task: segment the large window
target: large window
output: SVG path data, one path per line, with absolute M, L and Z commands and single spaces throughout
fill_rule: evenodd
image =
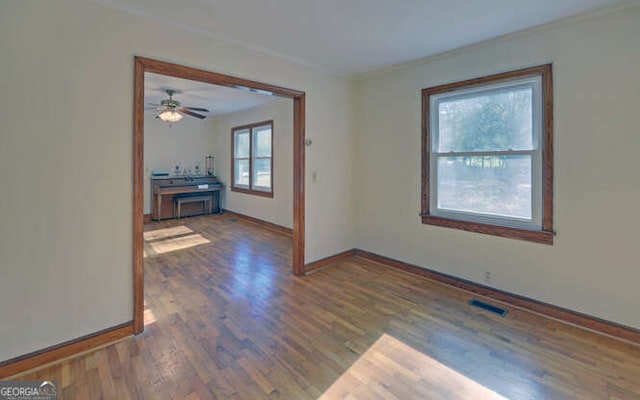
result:
M 266 121 L 232 128 L 232 167 L 232 185 L 231 190 L 264 196 L 273 197 L 273 121 Z
M 423 89 L 422 216 L 423 223 L 552 244 L 552 88 L 551 65 L 537 67 L 435 87 Z

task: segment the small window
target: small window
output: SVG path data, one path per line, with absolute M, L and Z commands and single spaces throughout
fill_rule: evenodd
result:
M 273 197 L 273 120 L 254 124 L 236 127 L 232 128 L 232 169 L 232 191 L 248 193 L 269 197 Z
M 552 244 L 552 107 L 551 64 L 477 79 L 423 89 L 422 208 L 422 223 Z

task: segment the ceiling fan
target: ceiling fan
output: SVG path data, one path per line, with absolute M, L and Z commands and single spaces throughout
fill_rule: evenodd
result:
M 147 103 L 155 107 L 149 109 L 155 109 L 159 111 L 159 114 L 155 117 L 167 122 L 176 122 L 183 118 L 182 114 L 187 115 L 201 119 L 206 119 L 205 115 L 200 114 L 194 111 L 207 113 L 210 111 L 206 109 L 194 107 L 183 107 L 180 101 L 174 100 L 172 96 L 177 92 L 171 89 L 166 89 L 165 91 L 169 97 L 169 99 L 162 100 L 160 104 L 154 103 Z

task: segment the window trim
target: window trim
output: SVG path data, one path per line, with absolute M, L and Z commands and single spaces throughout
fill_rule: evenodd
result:
M 422 223 L 432 225 L 457 229 L 486 234 L 553 245 L 553 101 L 552 78 L 552 63 L 528 68 L 422 89 L 422 142 L 421 151 L 422 155 L 421 174 L 421 215 Z M 431 132 L 430 109 L 431 96 L 462 90 L 482 89 L 483 86 L 501 84 L 506 84 L 512 81 L 538 77 L 541 81 L 542 110 L 541 123 L 541 186 L 541 228 L 526 228 L 449 218 L 442 216 L 434 215 L 431 211 L 431 188 L 430 184 L 431 152 L 432 137 Z
M 532 187 L 531 219 L 496 215 L 489 215 L 477 212 L 456 210 L 437 209 L 438 199 L 439 194 L 436 189 L 437 182 L 432 180 L 429 188 L 432 194 L 430 198 L 430 208 L 432 216 L 503 226 L 509 226 L 531 230 L 541 230 L 542 199 L 541 182 L 542 143 L 544 138 L 540 136 L 542 129 L 542 113 L 540 108 L 542 101 L 542 95 L 541 91 L 542 81 L 540 76 L 534 77 L 525 77 L 505 82 L 500 82 L 469 88 L 463 88 L 430 96 L 430 113 L 434 112 L 442 101 L 446 102 L 473 98 L 487 94 L 505 93 L 520 89 L 530 89 L 532 96 L 532 107 L 533 115 L 532 138 L 533 148 L 526 150 L 510 150 L 454 151 L 449 152 L 437 150 L 440 135 L 434 136 L 430 147 L 430 166 L 434 176 L 438 176 L 438 162 L 440 158 L 459 157 L 529 156 L 532 174 L 531 179 Z M 433 131 L 439 124 L 440 114 L 433 114 L 430 127 Z
M 231 128 L 231 181 L 230 190 L 235 192 L 273 198 L 274 196 L 274 176 L 273 172 L 274 164 L 274 156 L 273 152 L 274 140 L 274 126 L 273 119 L 234 127 Z M 254 149 L 253 139 L 254 133 L 253 129 L 269 125 L 271 132 L 271 147 L 270 168 L 271 184 L 269 190 L 257 189 L 253 184 L 253 161 L 257 158 L 264 159 L 268 157 L 253 157 Z M 236 132 L 245 130 L 249 130 L 249 185 L 237 186 L 235 180 L 235 162 L 237 159 L 235 156 L 235 140 Z

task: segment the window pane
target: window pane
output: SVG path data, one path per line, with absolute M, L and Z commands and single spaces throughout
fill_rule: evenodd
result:
M 438 167 L 437 208 L 442 210 L 477 213 L 489 215 L 532 219 L 531 156 L 484 156 L 462 157 L 438 157 Z
M 438 145 L 438 152 L 462 151 L 531 150 L 534 146 L 533 137 L 532 100 L 533 92 L 531 87 L 518 87 L 520 88 L 502 89 L 474 94 L 470 96 L 461 98 L 441 99 L 438 103 L 438 128 L 439 132 Z
M 249 130 L 244 130 L 242 131 L 237 131 L 235 134 L 235 151 L 234 153 L 236 158 L 249 158 L 250 149 Z
M 241 160 L 235 160 L 234 165 L 235 163 L 234 169 L 235 167 L 234 174 L 234 184 L 237 185 L 249 186 L 249 159 L 243 159 Z
M 271 157 L 271 127 L 260 127 L 254 129 L 255 157 Z
M 268 190 L 271 186 L 271 159 L 254 159 L 254 170 L 253 183 L 254 187 L 267 188 Z

